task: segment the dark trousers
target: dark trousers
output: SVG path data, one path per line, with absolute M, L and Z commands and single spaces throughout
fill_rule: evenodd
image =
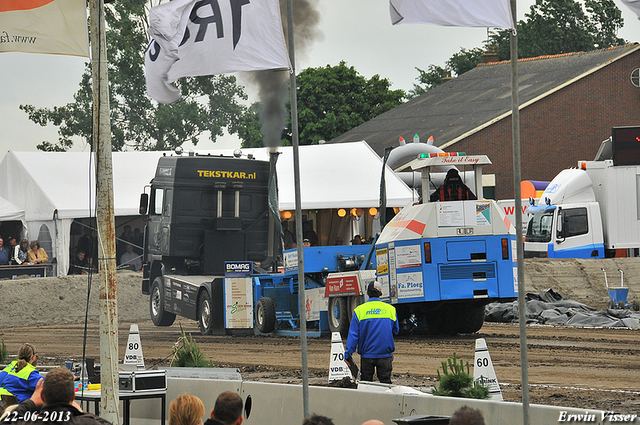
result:
M 374 370 L 376 371 L 378 379 L 381 383 L 386 383 L 391 384 L 391 379 L 393 356 L 389 357 L 383 358 L 361 358 L 361 381 L 373 381 Z

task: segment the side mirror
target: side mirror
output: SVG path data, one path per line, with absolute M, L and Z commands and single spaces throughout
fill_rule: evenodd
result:
M 150 196 L 146 193 L 142 193 L 140 198 L 139 213 L 141 215 L 146 215 L 147 213 L 149 197 Z
M 557 238 L 564 238 L 563 230 L 563 226 L 565 217 L 565 215 L 563 211 L 559 210 L 558 212 L 557 219 L 557 224 L 556 228 L 557 232 Z

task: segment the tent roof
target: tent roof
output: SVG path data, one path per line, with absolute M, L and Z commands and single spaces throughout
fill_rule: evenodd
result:
M 25 210 L 27 220 L 51 220 L 56 209 L 60 218 L 75 218 L 88 217 L 95 204 L 95 165 L 92 154 L 76 152 L 17 152 L 9 151 L 0 165 L 0 194 Z M 339 144 L 304 146 L 299 147 L 302 209 L 353 208 L 377 207 L 379 203 L 381 160 L 365 141 Z M 170 152 L 117 152 L 112 154 L 114 201 L 115 216 L 137 215 L 140 195 L 145 185 L 149 184 L 154 176 L 158 158 Z M 281 147 L 278 162 L 279 201 L 281 210 L 295 209 L 294 194 L 293 152 L 291 147 Z M 412 201 L 412 191 L 395 175 L 388 173 L 386 178 L 388 207 L 403 206 Z M 258 159 L 268 160 L 268 150 L 264 148 L 242 149 L 244 155 L 251 153 Z M 203 154 L 232 155 L 232 149 L 197 152 Z
M 4 221 L 25 220 L 25 214 L 24 210 L 18 207 L 4 198 L 0 197 L 0 221 Z

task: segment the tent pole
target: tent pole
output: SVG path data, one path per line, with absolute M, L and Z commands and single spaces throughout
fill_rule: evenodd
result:
M 101 385 L 101 416 L 114 425 L 119 423 L 118 347 L 117 292 L 115 250 L 115 224 L 113 200 L 113 185 L 111 141 L 106 45 L 104 4 L 103 0 L 89 0 L 90 16 L 93 94 L 93 117 L 92 148 L 95 152 L 96 158 L 97 201 L 96 212 L 98 233 L 99 279 L 100 283 L 99 298 Z
M 516 242 L 517 252 L 517 271 L 519 318 L 521 365 L 523 421 L 523 425 L 530 425 L 528 363 L 526 325 L 525 286 L 524 277 L 522 220 L 521 195 L 521 161 L 520 128 L 518 82 L 518 68 L 517 21 L 517 13 L 516 0 L 510 0 L 511 10 L 515 28 L 511 30 L 510 37 L 512 104 L 513 171 L 513 177 L 515 204 Z

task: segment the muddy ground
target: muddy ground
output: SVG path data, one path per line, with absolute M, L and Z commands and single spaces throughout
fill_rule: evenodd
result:
M 595 329 L 543 326 L 527 326 L 529 397 L 531 403 L 604 410 L 640 414 L 640 331 L 625 329 Z M 286 383 L 301 383 L 300 339 L 293 337 L 233 336 L 201 336 L 194 321 L 179 318 L 173 326 L 166 328 L 155 327 L 149 320 L 148 297 L 140 295 L 140 273 L 118 272 L 119 357 L 123 359 L 130 323 L 138 323 L 147 368 L 168 365 L 181 329 L 193 335 L 198 345 L 216 367 L 238 367 L 244 380 Z M 10 354 L 15 354 L 23 342 L 35 343 L 44 364 L 63 364 L 65 360 L 79 360 L 82 356 L 84 327 L 88 282 L 86 276 L 0 281 L 0 298 L 5 306 L 0 316 L 0 336 L 6 344 Z M 486 324 L 477 334 L 452 337 L 410 336 L 397 338 L 393 382 L 428 391 L 435 382 L 440 363 L 456 352 L 459 358 L 473 362 L 475 339 L 481 337 L 486 339 L 504 397 L 507 401 L 521 401 L 522 393 L 521 356 L 518 324 Z M 631 287 L 629 300 L 640 294 L 640 265 L 636 259 L 602 260 L 526 261 L 526 286 L 528 293 L 549 287 L 569 298 L 603 309 L 608 301 L 601 267 L 606 268 L 610 281 L 620 282 L 619 268 L 624 271 L 625 284 Z M 330 339 L 326 337 L 308 339 L 309 385 L 327 385 L 330 347 Z M 86 355 L 99 359 L 98 298 L 99 279 L 95 275 L 91 284 Z

